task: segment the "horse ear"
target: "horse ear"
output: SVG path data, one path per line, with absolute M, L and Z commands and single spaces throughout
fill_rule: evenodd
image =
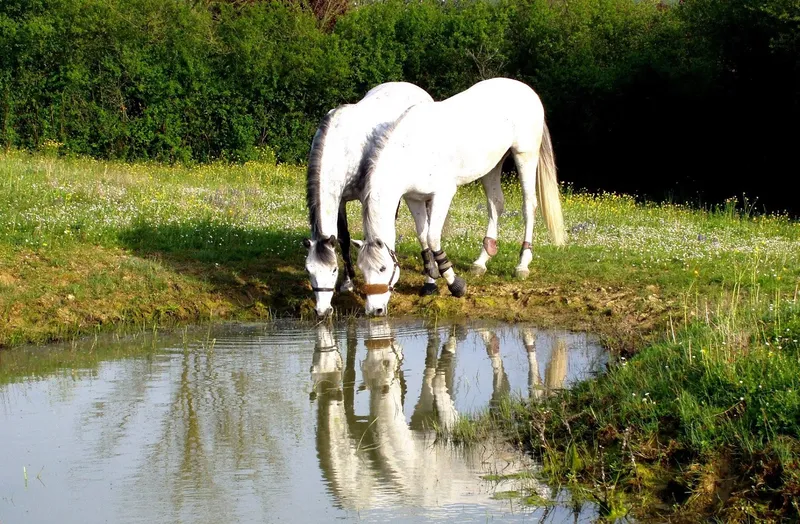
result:
M 380 249 L 381 249 L 384 247 L 384 243 L 379 239 L 376 239 L 375 241 L 375 245 Z
M 310 239 L 306 238 L 304 238 L 303 240 L 303 244 L 308 250 L 311 246 L 311 242 Z
M 355 239 L 351 239 L 351 244 L 358 250 L 360 250 L 363 246 L 363 241 Z
M 335 235 L 331 235 L 327 240 L 327 242 L 332 248 L 335 247 L 336 243 L 336 239 Z

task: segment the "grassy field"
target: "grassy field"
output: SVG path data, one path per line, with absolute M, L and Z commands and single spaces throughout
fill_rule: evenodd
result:
M 551 246 L 541 221 L 537 221 L 531 277 L 521 282 L 512 277 L 522 233 L 521 194 L 511 178 L 505 184 L 506 212 L 501 219 L 498 255 L 481 278 L 467 273 L 478 253 L 486 224 L 485 198 L 479 185 L 459 189 L 444 232 L 444 248 L 470 286 L 466 299 L 453 299 L 442 282 L 440 296 L 419 298 L 421 262 L 409 211 L 401 207 L 398 246 L 403 272 L 390 306 L 390 315 L 469 316 L 534 322 L 599 332 L 619 358 L 607 375 L 533 406 L 517 402 L 462 429 L 473 436 L 489 423 L 542 456 L 551 479 L 583 486 L 605 503 L 611 513 L 632 506 L 651 513 L 661 511 L 717 512 L 727 518 L 747 520 L 747 515 L 797 517 L 800 492 L 800 303 L 800 225 L 784 217 L 751 215 L 733 202 L 714 210 L 696 210 L 676 205 L 637 203 L 632 197 L 609 194 L 590 195 L 564 190 L 564 214 L 570 241 L 564 249 Z M 311 315 L 312 297 L 303 267 L 302 238 L 307 235 L 303 168 L 262 164 L 173 167 L 61 158 L 10 151 L 0 155 L 0 348 L 63 339 L 106 329 L 164 327 L 179 322 Z M 358 295 L 342 295 L 333 301 L 339 315 L 361 314 L 362 302 Z M 361 238 L 359 204 L 348 207 L 354 238 Z

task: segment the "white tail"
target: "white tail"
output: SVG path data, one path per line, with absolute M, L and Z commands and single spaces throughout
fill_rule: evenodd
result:
M 556 173 L 555 158 L 548 127 L 545 122 L 539 157 L 537 183 L 541 210 L 552 240 L 558 246 L 564 245 L 566 241 L 559 190 Z

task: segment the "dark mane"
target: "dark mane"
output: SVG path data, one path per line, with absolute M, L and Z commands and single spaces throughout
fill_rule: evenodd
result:
M 364 188 L 369 175 L 374 171 L 376 163 L 380 153 L 386 145 L 386 139 L 394 129 L 397 121 L 390 123 L 385 123 L 378 126 L 371 132 L 367 139 L 357 172 L 356 183 L 359 191 Z
M 339 108 L 336 108 L 325 115 L 320 124 L 312 142 L 308 163 L 307 174 L 307 193 L 306 198 L 309 215 L 309 221 L 311 228 L 311 238 L 317 240 L 321 233 L 321 217 L 319 212 L 320 198 L 320 178 L 322 154 L 324 149 L 325 138 L 330 126 L 332 120 Z
M 373 212 L 367 209 L 367 203 L 369 199 L 369 194 L 368 183 L 376 167 L 377 162 L 383 149 L 386 147 L 389 138 L 394 131 L 399 122 L 403 119 L 414 106 L 413 105 L 407 109 L 393 122 L 384 124 L 376 127 L 368 138 L 362 156 L 359 166 L 357 177 L 357 185 L 360 192 L 367 188 L 367 194 L 362 195 L 364 206 L 362 210 L 363 224 L 365 239 L 368 231 L 372 229 Z
M 334 247 L 330 245 L 325 241 L 327 239 L 318 239 L 314 246 L 314 250 L 317 257 L 323 263 L 332 265 L 337 263 L 336 253 Z

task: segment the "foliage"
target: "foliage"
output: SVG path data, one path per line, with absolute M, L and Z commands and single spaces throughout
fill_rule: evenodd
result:
M 800 12 L 794 0 L 689 0 L 665 4 L 654 0 L 458 0 L 453 2 L 384 0 L 349 5 L 340 0 L 301 2 L 273 0 L 10 0 L 0 5 L 0 141 L 6 146 L 40 149 L 46 142 L 60 144 L 61 152 L 89 154 L 103 158 L 195 161 L 256 159 L 266 150 L 274 150 L 279 161 L 304 161 L 319 118 L 335 105 L 355 101 L 378 82 L 408 80 L 428 90 L 436 100 L 451 96 L 483 78 L 506 75 L 528 82 L 543 98 L 555 144 L 561 177 L 582 187 L 696 199 L 700 193 L 713 200 L 758 193 L 769 208 L 794 206 L 787 191 L 769 191 L 757 173 L 781 173 L 790 159 L 795 135 L 784 131 L 795 124 L 800 106 L 798 43 Z
M 109 158 L 202 161 L 223 158 L 246 160 L 258 157 L 258 147 L 274 147 L 284 158 L 299 159 L 319 115 L 343 97 L 345 67 L 334 38 L 319 31 L 313 15 L 283 2 L 266 2 L 241 7 L 221 6 L 216 13 L 175 0 L 44 0 L 24 8 L 5 3 L 0 9 L 0 36 L 3 108 L 2 140 L 8 145 L 40 147 L 48 140 L 60 143 L 65 151 Z

